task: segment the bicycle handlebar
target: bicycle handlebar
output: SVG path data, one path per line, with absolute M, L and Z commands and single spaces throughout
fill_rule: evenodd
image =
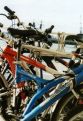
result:
M 6 17 L 6 18 L 10 20 L 17 19 L 18 21 L 17 26 L 18 26 L 22 25 L 24 29 L 25 27 L 21 21 L 20 23 L 20 18 L 19 20 L 18 16 L 15 15 L 15 11 L 13 11 L 9 8 L 6 6 L 3 8 L 10 14 L 8 15 L 1 13 L 0 15 L 2 15 Z
M 0 25 L 1 29 L 3 26 L 3 24 L 1 22 Z
M 6 6 L 4 8 L 10 15 L 14 15 L 15 11 L 13 11 L 9 8 Z
M 54 25 L 51 26 L 51 27 L 45 30 L 46 35 L 47 34 L 51 33 L 53 28 L 54 28 Z

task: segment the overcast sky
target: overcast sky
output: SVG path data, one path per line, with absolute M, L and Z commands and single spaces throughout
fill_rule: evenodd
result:
M 27 24 L 30 22 L 31 22 L 35 21 L 37 24 L 41 22 L 41 19 L 43 23 L 43 27 L 46 27 L 44 28 L 51 26 L 53 24 L 55 27 L 54 31 L 59 32 L 57 31 L 63 32 L 61 31 L 66 32 L 73 32 L 77 33 L 80 32 L 80 15 L 81 17 L 81 21 L 83 21 L 83 0 L 0 0 L 0 13 L 6 13 L 5 9 L 4 11 L 4 6 L 8 6 L 9 7 L 16 12 L 16 16 L 17 14 L 21 20 Z M 6 18 L 2 17 L 0 17 L 1 21 L 5 25 L 9 23 L 9 22 Z

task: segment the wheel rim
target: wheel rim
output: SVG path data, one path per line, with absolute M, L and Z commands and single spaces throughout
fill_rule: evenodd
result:
M 79 113 L 72 117 L 69 121 L 83 121 L 83 111 Z

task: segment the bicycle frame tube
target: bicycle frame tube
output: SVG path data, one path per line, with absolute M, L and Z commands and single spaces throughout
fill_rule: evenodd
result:
M 15 58 L 17 55 L 16 51 L 15 51 L 11 48 L 7 46 L 2 54 L 2 57 L 5 58 L 6 58 L 6 59 L 9 64 L 13 75 L 15 75 L 15 63 L 14 65 Z
M 81 73 L 79 72 L 83 71 L 83 64 L 80 64 L 78 67 L 72 68 L 72 71 L 76 74 Z
M 69 88 L 70 87 L 64 87 L 56 93 L 51 96 L 37 106 L 33 109 L 32 107 L 32 109 L 29 113 L 28 110 L 30 107 L 29 105 L 27 106 L 23 115 L 23 119 L 20 121 L 29 121 L 33 118 L 37 116 L 39 114 L 45 110 L 49 107 L 59 99 L 63 97 L 67 92 L 68 94 Z M 30 100 L 34 102 L 33 105 L 33 107 L 35 102 L 34 101 L 34 97 Z M 37 99 L 39 95 L 36 95 Z M 41 91 L 42 91 L 41 89 L 40 93 L 41 95 Z M 45 94 L 44 92 L 42 95 L 42 97 L 44 93 Z
M 18 65 L 15 67 L 17 67 L 16 70 L 16 78 L 17 76 L 16 83 L 17 83 L 25 81 L 27 81 L 27 79 L 30 80 L 35 80 L 38 85 L 45 84 L 51 81 L 49 80 L 50 81 L 43 79 L 43 80 L 40 78 L 36 76 L 31 74 L 24 71 L 24 69 L 22 69 L 22 67 Z M 76 68 L 72 69 L 72 71 L 76 74 L 78 74 L 82 72 L 83 68 L 83 64 L 82 64 Z M 79 76 L 75 77 L 78 78 L 78 77 Z M 48 67 L 48 69 L 49 69 L 49 68 Z M 79 78 L 79 80 L 80 80 L 80 79 Z
M 16 66 L 16 83 L 19 84 L 17 83 L 29 80 L 34 80 L 41 88 L 41 85 L 44 85 L 54 80 L 55 79 L 50 80 L 46 80 L 39 77 L 35 75 L 33 75 L 25 71 L 24 70 L 21 66 L 17 65 Z M 65 80 L 63 79 L 61 82 L 63 82 Z
M 83 70 L 75 77 L 75 81 L 76 85 L 81 85 L 79 84 L 83 83 Z

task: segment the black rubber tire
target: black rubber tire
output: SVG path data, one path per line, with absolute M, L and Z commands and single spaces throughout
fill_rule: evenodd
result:
M 64 117 L 71 110 L 71 107 L 73 107 L 76 106 L 77 103 L 77 99 L 74 97 L 74 95 L 70 92 L 64 96 L 62 99 L 60 99 L 60 101 L 58 103 L 53 113 L 51 121 L 62 121 Z M 83 84 L 74 89 L 82 96 L 83 96 Z M 64 116 L 61 115 L 64 114 Z M 82 93 L 81 93 L 82 92 Z M 62 113 L 62 114 L 61 113 Z M 61 117 L 62 116 L 62 117 Z
M 75 107 L 69 112 L 68 112 L 67 116 L 62 120 L 65 121 L 83 121 L 83 103 L 82 105 L 78 105 Z
M 5 115 L 4 119 L 7 121 L 20 121 L 20 119 L 15 116 L 17 115 Z

